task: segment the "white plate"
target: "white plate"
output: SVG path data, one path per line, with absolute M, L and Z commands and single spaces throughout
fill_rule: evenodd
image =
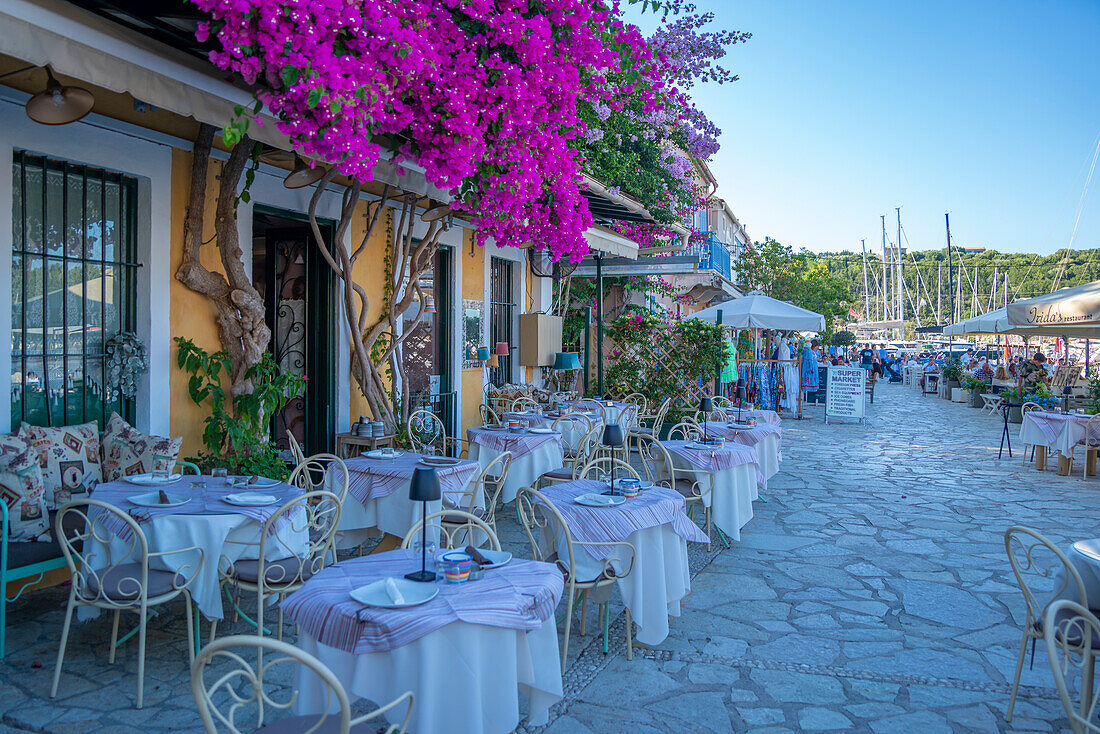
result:
M 395 451 L 390 455 L 385 455 L 382 449 L 378 449 L 369 451 L 364 455 L 368 458 L 375 459 L 392 459 L 401 456 L 404 452 Z
M 716 445 L 710 445 L 704 444 L 700 442 L 689 442 L 686 444 L 686 448 L 696 450 L 708 450 L 721 448 Z
M 656 485 L 650 481 L 646 481 L 642 480 L 639 486 L 639 490 L 646 490 L 651 489 Z
M 552 428 L 542 427 L 530 428 L 528 432 L 535 434 L 551 434 L 556 432 Z
M 279 500 L 274 496 L 248 492 L 226 495 L 222 500 L 229 504 L 246 507 L 253 507 L 268 506 L 276 503 Z
M 730 428 L 746 430 L 747 429 L 751 429 L 755 427 L 754 425 L 745 423 L 730 422 L 726 425 Z
M 169 475 L 167 479 L 155 479 L 151 473 L 143 473 L 123 477 L 124 481 L 133 484 L 141 486 L 163 486 L 175 483 L 181 480 L 182 474 L 177 473 Z
M 279 485 L 281 481 L 261 476 L 257 477 L 257 481 L 248 485 L 249 476 L 233 476 L 228 479 L 229 486 L 245 489 L 267 488 Z
M 436 467 L 450 467 L 459 464 L 461 460 L 453 457 L 440 457 L 426 456 L 419 459 L 419 463 L 429 466 Z
M 482 566 L 483 569 L 491 569 L 500 567 L 507 564 L 513 557 L 512 553 L 505 551 L 498 551 L 487 549 L 478 549 L 478 552 L 491 563 Z M 466 552 L 462 549 L 439 549 L 435 555 L 435 560 L 438 565 L 441 562 L 444 555 L 457 552 Z
M 1100 539 L 1075 541 L 1072 546 L 1077 553 L 1090 559 L 1096 561 L 1100 561 Z
M 592 507 L 614 507 L 622 504 L 626 501 L 625 497 L 619 496 L 614 496 L 590 493 L 586 493 L 575 497 L 573 501 L 577 504 Z
M 175 494 L 166 494 L 170 502 L 166 504 L 159 502 L 159 491 L 131 496 L 127 498 L 130 503 L 142 507 L 173 507 L 180 506 L 189 502 L 191 497 Z
M 351 598 L 365 605 L 384 608 L 400 608 L 416 606 L 425 603 L 436 596 L 439 589 L 436 584 L 415 582 L 404 578 L 393 578 L 394 582 L 406 602 L 399 604 L 395 603 L 387 592 L 385 579 L 354 589 L 350 593 Z

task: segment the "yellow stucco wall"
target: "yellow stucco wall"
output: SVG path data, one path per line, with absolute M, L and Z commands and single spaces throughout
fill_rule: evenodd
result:
M 172 157 L 171 213 L 171 307 L 170 328 L 173 339 L 179 336 L 191 339 L 199 346 L 210 351 L 216 351 L 221 348 L 216 325 L 216 310 L 206 297 L 194 292 L 175 279 L 174 274 L 182 262 L 183 239 L 183 226 L 187 208 L 192 158 L 190 152 L 174 149 Z M 176 350 L 173 342 L 170 384 L 171 435 L 184 437 L 181 456 L 192 456 L 202 448 L 201 435 L 208 410 L 193 403 L 187 392 L 188 374 L 176 367 Z M 222 166 L 221 162 L 211 161 L 207 191 L 207 212 L 213 212 L 216 206 L 217 178 Z M 224 272 L 215 245 L 211 243 L 202 247 L 202 262 L 210 271 Z M 213 217 L 209 215 L 205 223 L 204 242 L 214 234 Z
M 484 249 L 473 244 L 474 232 L 467 228 L 464 232 L 462 251 L 458 255 L 462 265 L 462 299 L 482 300 L 484 292 Z M 465 436 L 465 428 L 480 424 L 480 416 L 479 407 L 483 398 L 483 368 L 461 369 L 461 397 L 460 436 Z M 459 319 L 455 319 L 456 325 L 463 322 Z M 483 318 L 489 318 L 486 311 Z M 469 255 L 473 246 L 473 256 Z M 460 331 L 457 338 L 461 338 Z
M 389 209 L 377 226 L 353 269 L 354 279 L 368 293 L 368 324 L 373 323 L 382 313 L 383 288 L 386 272 L 383 264 L 393 226 L 393 210 Z M 349 373 L 350 387 L 350 402 L 348 408 L 349 422 L 354 422 L 361 415 L 370 420 L 371 413 L 357 381 Z M 369 222 L 367 218 L 368 207 L 366 202 L 360 201 L 349 234 L 353 248 L 361 242 Z M 337 312 L 333 316 L 337 321 L 341 333 L 347 333 L 348 328 L 342 300 L 337 302 Z

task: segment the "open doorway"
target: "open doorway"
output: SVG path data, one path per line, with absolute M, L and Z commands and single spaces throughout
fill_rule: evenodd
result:
M 282 451 L 289 452 L 291 434 L 308 455 L 332 450 L 335 432 L 334 398 L 336 351 L 333 311 L 333 275 L 316 246 L 310 226 L 303 215 L 258 205 L 254 208 L 252 254 L 253 282 L 265 303 L 266 320 L 272 334 L 271 351 L 280 368 L 307 376 L 305 392 L 286 406 L 273 420 L 272 438 Z M 331 237 L 331 222 L 321 224 L 323 236 Z

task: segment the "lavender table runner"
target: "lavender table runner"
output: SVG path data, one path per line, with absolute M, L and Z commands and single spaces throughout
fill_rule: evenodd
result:
M 472 444 L 477 444 L 499 452 L 510 451 L 515 459 L 527 454 L 548 442 L 554 441 L 560 445 L 562 440 L 561 434 L 557 432 L 551 433 L 532 433 L 526 432 L 516 433 L 506 430 L 499 430 L 482 427 L 467 428 L 467 440 Z
M 781 451 L 781 443 L 782 429 L 779 425 L 760 423 L 750 429 L 731 428 L 726 422 L 714 422 L 708 421 L 705 426 L 709 434 L 719 436 L 729 441 L 748 446 L 754 446 L 765 437 L 775 434 L 779 440 L 779 448 Z
M 365 456 L 345 460 L 349 475 L 349 493 L 363 504 L 385 497 L 407 484 L 416 468 L 424 465 L 419 462 L 423 455 L 409 452 L 392 459 L 372 459 Z M 479 466 L 478 461 L 462 460 L 453 466 L 436 468 L 442 492 L 452 504 L 458 502 L 469 480 Z
M 382 652 L 408 644 L 453 622 L 461 621 L 474 624 L 528 631 L 540 627 L 554 612 L 563 591 L 563 576 L 553 564 L 515 559 L 502 567 L 485 571 L 482 579 L 461 584 L 437 583 L 439 593 L 427 603 L 403 609 L 385 609 L 363 605 L 349 597 L 352 590 L 387 577 L 399 578 L 420 567 L 420 556 L 412 550 L 395 550 L 344 561 L 323 570 L 280 604 L 281 608 L 311 637 L 321 643 L 352 653 Z
M 288 501 L 301 494 L 303 490 L 283 483 L 275 486 L 252 489 L 241 486 L 231 486 L 204 476 L 184 475 L 181 481 L 162 487 L 168 495 L 185 495 L 191 498 L 187 503 L 169 507 L 140 507 L 127 502 L 128 497 L 158 492 L 158 488 L 135 485 L 124 481 L 107 482 L 97 485 L 92 494 L 94 499 L 113 504 L 126 512 L 140 524 L 150 522 L 161 517 L 176 515 L 234 514 L 251 518 L 262 524 L 266 521 Z M 277 501 L 270 505 L 259 507 L 246 507 L 228 503 L 222 500 L 227 494 L 250 492 L 274 496 Z M 129 527 L 115 517 L 104 519 L 103 526 L 121 537 L 129 536 Z M 192 488 L 194 481 L 203 481 L 208 484 L 205 488 Z
M 719 448 L 694 449 L 688 447 L 688 441 L 662 441 L 661 444 L 670 452 L 679 456 L 696 468 L 710 472 L 717 472 L 740 465 L 750 463 L 756 465 L 759 474 L 759 467 L 755 453 L 751 447 L 740 444 L 725 443 Z
M 574 540 L 586 542 L 611 542 L 626 541 L 634 532 L 669 524 L 678 535 L 691 542 L 708 542 L 707 537 L 686 515 L 684 497 L 674 490 L 663 487 L 654 487 L 640 492 L 635 498 L 627 499 L 624 504 L 613 507 L 592 507 L 576 504 L 573 499 L 585 493 L 598 493 L 606 490 L 607 485 L 593 480 L 577 480 L 545 487 L 541 492 L 554 506 L 566 521 Z M 598 561 L 619 552 L 614 546 L 583 546 L 586 552 Z

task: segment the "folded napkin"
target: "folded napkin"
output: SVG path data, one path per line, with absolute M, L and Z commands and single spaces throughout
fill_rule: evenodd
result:
M 473 560 L 481 566 L 489 565 L 491 562 L 472 545 L 467 545 L 464 550 L 464 552 L 471 556 Z
M 158 502 L 161 504 L 169 504 L 170 502 L 169 498 L 164 490 L 158 490 Z
M 395 604 L 404 604 L 405 600 L 392 577 L 387 577 L 385 580 L 385 587 L 388 595 Z

